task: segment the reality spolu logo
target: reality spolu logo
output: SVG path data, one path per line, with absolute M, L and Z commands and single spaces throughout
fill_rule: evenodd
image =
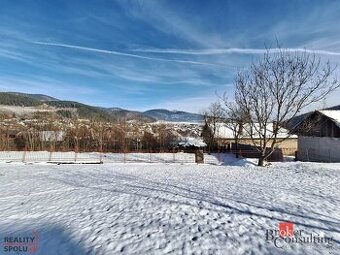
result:
M 37 231 L 33 230 L 31 234 L 10 236 L 5 236 L 3 239 L 3 249 L 1 249 L 5 252 L 12 253 L 10 252 L 17 253 L 34 253 L 38 250 L 39 242 L 39 235 Z

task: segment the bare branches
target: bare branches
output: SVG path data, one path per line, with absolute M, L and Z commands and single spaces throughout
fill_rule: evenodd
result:
M 204 119 L 204 126 L 202 132 L 202 136 L 207 145 L 208 149 L 209 152 L 217 146 L 217 144 L 215 140 L 218 127 L 218 123 L 222 120 L 224 116 L 224 112 L 220 103 L 219 102 L 215 102 L 210 105 L 203 113 Z
M 240 108 L 239 112 L 242 114 L 242 118 L 250 127 L 250 136 L 254 141 L 254 137 L 260 137 L 260 148 L 254 143 L 261 153 L 261 157 L 259 160 L 259 165 L 263 165 L 263 163 L 274 150 L 275 145 L 278 143 L 278 136 L 285 122 L 299 113 L 306 107 L 321 100 L 330 93 L 339 87 L 340 84 L 333 75 L 336 66 L 332 68 L 329 62 L 323 63 L 314 54 L 304 53 L 298 53 L 286 52 L 283 48 L 279 52 L 273 53 L 269 49 L 257 63 L 252 64 L 249 70 L 238 73 L 235 78 L 235 104 Z M 229 111 L 233 112 L 233 107 L 227 107 Z

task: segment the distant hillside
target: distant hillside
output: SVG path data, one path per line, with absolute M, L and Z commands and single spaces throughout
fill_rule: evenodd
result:
M 164 109 L 152 109 L 154 110 L 149 110 L 142 113 L 145 115 L 151 117 L 157 120 L 171 121 L 186 122 L 198 122 L 203 120 L 202 115 L 180 111 L 171 111 Z
M 18 93 L 6 92 L 2 92 L 0 95 L 0 105 L 20 106 L 29 107 L 35 107 L 43 105 L 43 104 L 57 108 L 72 108 L 76 109 L 78 114 L 80 118 L 93 119 L 103 120 L 105 121 L 114 120 L 115 116 L 97 107 L 90 106 L 76 102 L 56 100 L 52 101 L 53 98 L 48 96 L 42 95 Z M 58 110 L 57 113 L 63 116 L 69 115 L 63 111 Z M 44 99 L 48 99 L 47 101 Z
M 17 92 L 6 92 L 9 94 L 21 96 L 26 97 L 33 99 L 35 99 L 41 101 L 58 101 L 60 100 L 53 97 L 41 94 L 32 94 Z
M 115 107 L 107 108 L 91 106 L 77 102 L 60 100 L 46 95 L 38 94 L 31 94 L 15 92 L 0 92 L 0 105 L 35 107 L 43 105 L 43 104 L 54 107 L 61 110 L 56 111 L 63 116 L 69 116 L 63 109 L 67 108 L 76 109 L 77 112 L 80 118 L 93 119 L 98 119 L 107 121 L 112 120 L 140 120 L 150 122 L 158 120 L 177 122 L 197 122 L 202 121 L 202 115 L 180 111 L 171 111 L 164 109 L 155 109 L 142 112 L 136 111 L 132 111 Z
M 340 110 L 340 105 L 335 106 L 324 109 L 327 110 Z
M 60 101 L 50 101 L 44 102 L 45 104 L 58 108 L 73 108 L 77 109 L 77 112 L 80 118 L 93 119 L 103 120 L 108 121 L 117 119 L 115 117 L 115 116 L 104 110 L 98 107 L 91 106 L 84 104 L 76 102 L 70 101 L 64 101 L 58 100 Z
M 114 107 L 112 108 L 101 108 L 108 112 L 113 116 L 114 116 L 119 120 L 123 120 L 127 121 L 132 120 L 136 120 L 150 122 L 156 121 L 157 120 L 153 118 L 145 115 L 141 112 L 136 111 L 132 111 L 120 108 Z
M 0 92 L 0 104 L 4 105 L 23 106 L 36 106 L 41 105 L 41 102 L 33 98 L 26 96 L 13 94 L 4 92 Z
M 106 108 L 106 110 L 111 112 L 115 114 L 120 118 L 123 118 L 127 120 L 136 119 L 149 121 L 153 121 L 160 120 L 174 122 L 198 122 L 202 120 L 202 116 L 198 114 L 190 113 L 182 111 L 171 111 L 164 109 L 154 109 L 143 112 L 136 111 L 132 111 L 116 107 L 112 107 L 114 108 Z

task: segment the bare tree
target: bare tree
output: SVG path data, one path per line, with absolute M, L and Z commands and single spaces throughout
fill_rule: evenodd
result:
M 0 150 L 8 150 L 9 146 L 9 137 L 8 133 L 9 127 L 5 125 L 4 125 L 3 121 L 6 119 L 6 115 L 4 113 L 0 112 L 0 146 Z
M 39 135 L 39 131 L 38 131 L 33 127 L 26 127 L 25 132 L 24 130 L 23 134 L 25 141 L 25 145 L 26 149 L 30 150 L 31 151 L 37 150 L 39 145 L 40 136 Z
M 279 139 L 279 135 L 286 121 L 294 117 L 304 109 L 312 104 L 321 100 L 330 93 L 340 86 L 333 74 L 336 67 L 332 68 L 329 62 L 323 63 L 314 54 L 306 53 L 289 52 L 279 48 L 279 50 L 272 53 L 269 49 L 257 63 L 252 64 L 249 70 L 240 72 L 236 75 L 235 82 L 235 103 L 239 106 L 246 121 L 247 128 L 245 129 L 260 154 L 258 164 L 259 166 L 263 166 L 265 162 L 273 152 L 278 142 L 288 138 L 288 136 Z M 255 141 L 259 139 L 259 143 Z
M 103 148 L 104 140 L 107 129 L 106 124 L 99 120 L 92 122 L 89 128 L 92 132 L 92 137 L 94 144 L 90 144 L 90 148 L 91 147 L 95 146 L 98 151 L 103 152 Z
M 216 134 L 218 130 L 218 124 L 223 118 L 224 113 L 221 105 L 220 102 L 215 102 L 210 105 L 207 109 L 203 111 L 204 120 L 204 124 L 201 137 L 202 136 L 207 145 L 207 148 L 209 152 L 214 149 L 215 149 L 217 145 L 216 140 Z
M 239 145 L 241 140 L 243 136 L 243 128 L 244 124 L 246 121 L 246 117 L 243 112 L 239 105 L 234 102 L 230 102 L 227 97 L 225 93 L 222 98 L 221 98 L 224 103 L 225 109 L 225 117 L 223 122 L 227 127 L 227 128 L 231 130 L 233 135 L 236 153 L 235 154 L 238 159 L 240 153 L 240 149 Z

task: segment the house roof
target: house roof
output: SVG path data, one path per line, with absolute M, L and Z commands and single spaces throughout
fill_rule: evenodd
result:
M 339 128 L 340 126 L 340 110 L 320 110 L 322 111 L 317 111 L 319 112 L 323 115 L 327 117 L 333 121 Z
M 179 146 L 184 147 L 196 147 L 200 148 L 205 147 L 207 146 L 205 142 L 200 138 L 188 137 L 186 137 L 186 138 L 178 143 Z
M 218 123 L 217 128 L 216 134 L 216 138 L 225 139 L 234 139 L 233 130 L 225 124 L 223 123 Z M 287 137 L 293 138 L 297 138 L 297 136 L 295 135 L 290 134 L 288 130 L 281 127 L 278 133 L 277 138 L 289 138 Z M 243 126 L 244 131 L 243 132 L 242 138 L 250 138 L 250 131 L 251 127 L 248 123 Z M 267 136 L 270 137 L 273 135 L 273 123 L 268 123 L 267 130 L 266 128 L 267 134 Z M 258 139 L 256 138 L 261 138 L 260 137 L 254 130 L 254 134 L 253 138 Z M 259 130 L 259 125 L 255 124 L 258 128 Z

